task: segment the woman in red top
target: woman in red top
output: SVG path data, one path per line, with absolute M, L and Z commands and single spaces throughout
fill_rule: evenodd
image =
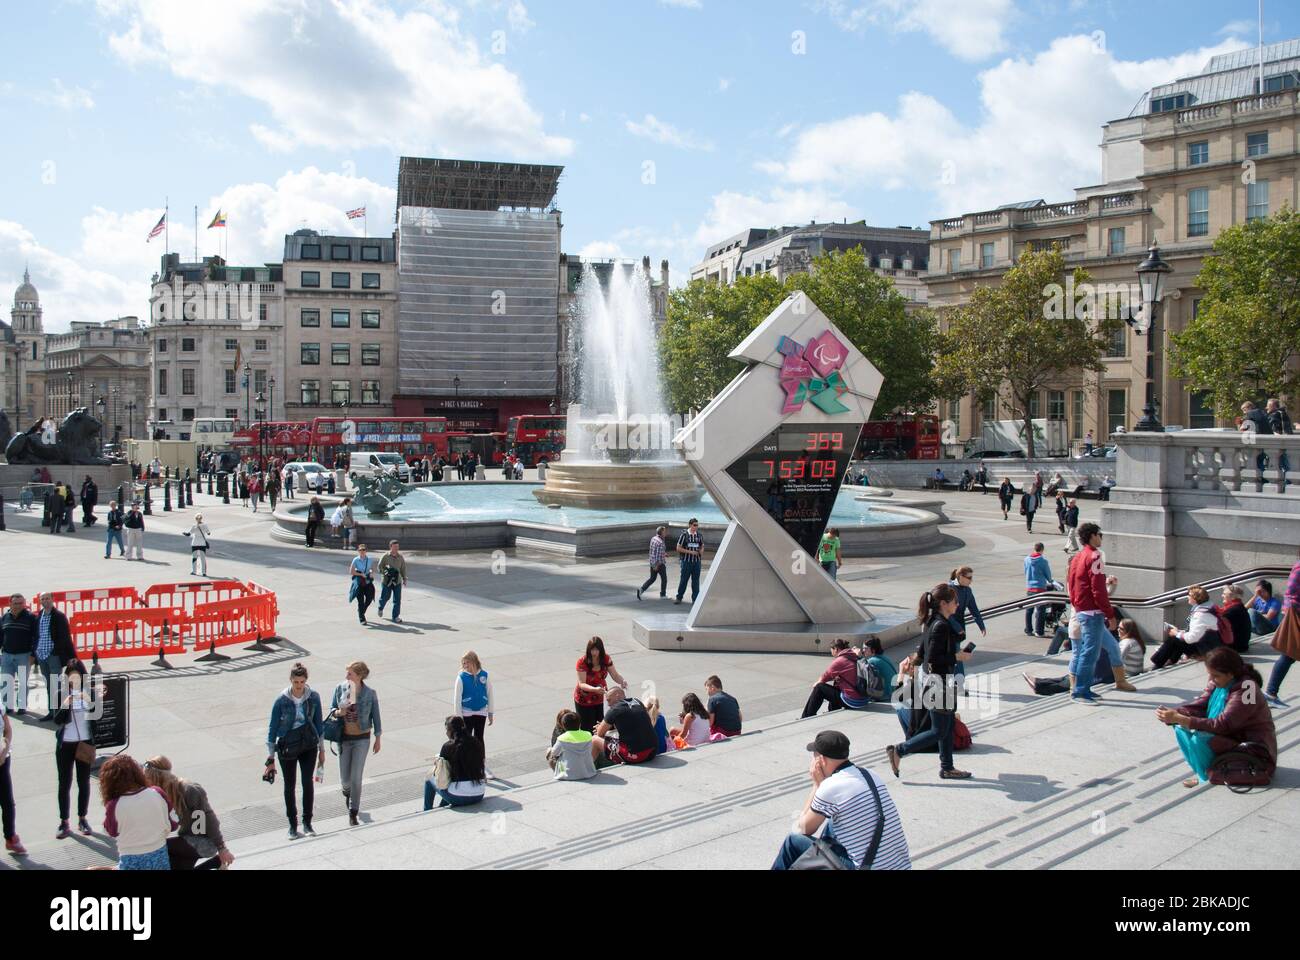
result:
M 607 676 L 612 677 L 617 684 L 626 690 L 628 684 L 615 668 L 612 659 L 607 655 L 601 637 L 594 637 L 588 642 L 584 656 L 576 662 L 577 682 L 574 693 L 575 712 L 579 715 L 582 729 L 591 732 L 603 718 Z

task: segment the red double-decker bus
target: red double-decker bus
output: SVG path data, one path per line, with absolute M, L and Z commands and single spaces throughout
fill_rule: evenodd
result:
M 541 461 L 554 462 L 558 460 L 566 442 L 567 417 L 558 415 L 524 415 L 510 418 L 504 436 L 505 453 L 512 451 L 524 462 L 525 467 L 534 467 Z
M 446 434 L 446 441 L 449 459 L 456 454 L 465 455 L 473 452 L 484 467 L 504 463 L 505 453 L 504 445 L 506 434 L 500 432 L 486 433 L 473 433 L 462 431 L 453 431 Z
M 264 456 L 293 459 L 308 453 L 311 443 L 311 423 L 305 421 L 283 422 L 258 422 L 235 429 L 230 442 L 231 447 L 242 455 L 255 454 L 260 446 Z
M 854 459 L 885 459 L 938 460 L 941 452 L 939 420 L 937 416 L 930 414 L 908 414 L 901 417 L 869 421 L 864 426 Z
M 310 445 L 312 454 L 316 460 L 329 466 L 338 455 L 358 450 L 373 450 L 401 453 L 405 459 L 428 456 L 432 458 L 448 457 L 447 434 L 447 418 L 396 419 L 318 417 L 312 420 Z

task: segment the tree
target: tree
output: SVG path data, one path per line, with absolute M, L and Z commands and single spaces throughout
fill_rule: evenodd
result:
M 878 368 L 885 379 L 872 413 L 879 418 L 898 410 L 916 412 L 929 408 L 936 390 L 932 373 L 937 342 L 937 321 L 930 311 L 906 312 L 906 299 L 899 294 L 891 280 L 875 272 L 860 247 L 846 251 L 825 253 L 815 259 L 811 273 L 793 275 L 787 282 L 787 290 L 802 290 L 841 332 Z
M 1295 397 L 1300 386 L 1300 302 L 1300 214 L 1286 206 L 1276 214 L 1223 230 L 1214 241 L 1215 255 L 1205 260 L 1195 283 L 1206 293 L 1197 311 L 1182 333 L 1171 336 L 1171 373 L 1188 380 L 1190 390 L 1207 390 L 1217 417 L 1230 418 L 1244 398 L 1254 399 L 1261 388 L 1270 396 Z
M 796 274 L 781 284 L 767 274 L 742 277 L 729 287 L 699 280 L 671 293 L 660 341 L 660 356 L 670 407 L 678 411 L 702 407 L 739 372 L 739 366 L 727 358 L 731 351 L 792 292 L 802 291 L 880 371 L 885 381 L 874 409 L 879 416 L 897 409 L 916 410 L 928 407 L 936 391 L 931 373 L 937 338 L 937 321 L 927 310 L 908 315 L 905 301 L 889 279 L 874 272 L 860 248 L 849 251 L 824 254 L 815 259 L 811 274 Z
M 1076 268 L 1067 280 L 1063 254 L 1055 245 L 1051 251 L 1025 251 L 1003 278 L 1000 286 L 977 286 L 968 303 L 947 313 L 947 330 L 942 334 L 935 373 L 940 396 L 951 400 L 973 392 L 978 400 L 988 400 L 1006 383 L 1016 412 L 1023 422 L 1029 457 L 1035 456 L 1029 399 L 1039 391 L 1072 370 L 1099 372 L 1109 336 L 1122 322 L 1114 317 L 1092 317 L 1097 307 L 1087 272 Z

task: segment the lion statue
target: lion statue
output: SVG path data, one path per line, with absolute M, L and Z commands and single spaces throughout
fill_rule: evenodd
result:
M 42 421 L 38 421 L 31 429 L 12 437 L 4 450 L 9 464 L 104 465 L 112 462 L 101 454 L 102 445 L 100 441 L 101 423 L 83 406 L 69 413 L 57 429 L 55 444 L 45 443 L 41 437 Z
M 354 499 L 355 503 L 366 509 L 369 514 L 375 516 L 387 514 L 407 491 L 407 486 L 400 481 L 395 474 L 386 473 L 377 476 L 363 475 L 353 477 L 353 482 L 357 490 Z

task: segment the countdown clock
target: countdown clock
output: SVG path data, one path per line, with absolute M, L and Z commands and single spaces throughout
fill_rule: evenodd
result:
M 862 423 L 802 423 L 786 422 L 772 431 L 726 468 L 726 473 L 808 553 L 816 556 L 819 543 L 827 525 L 862 427 Z

